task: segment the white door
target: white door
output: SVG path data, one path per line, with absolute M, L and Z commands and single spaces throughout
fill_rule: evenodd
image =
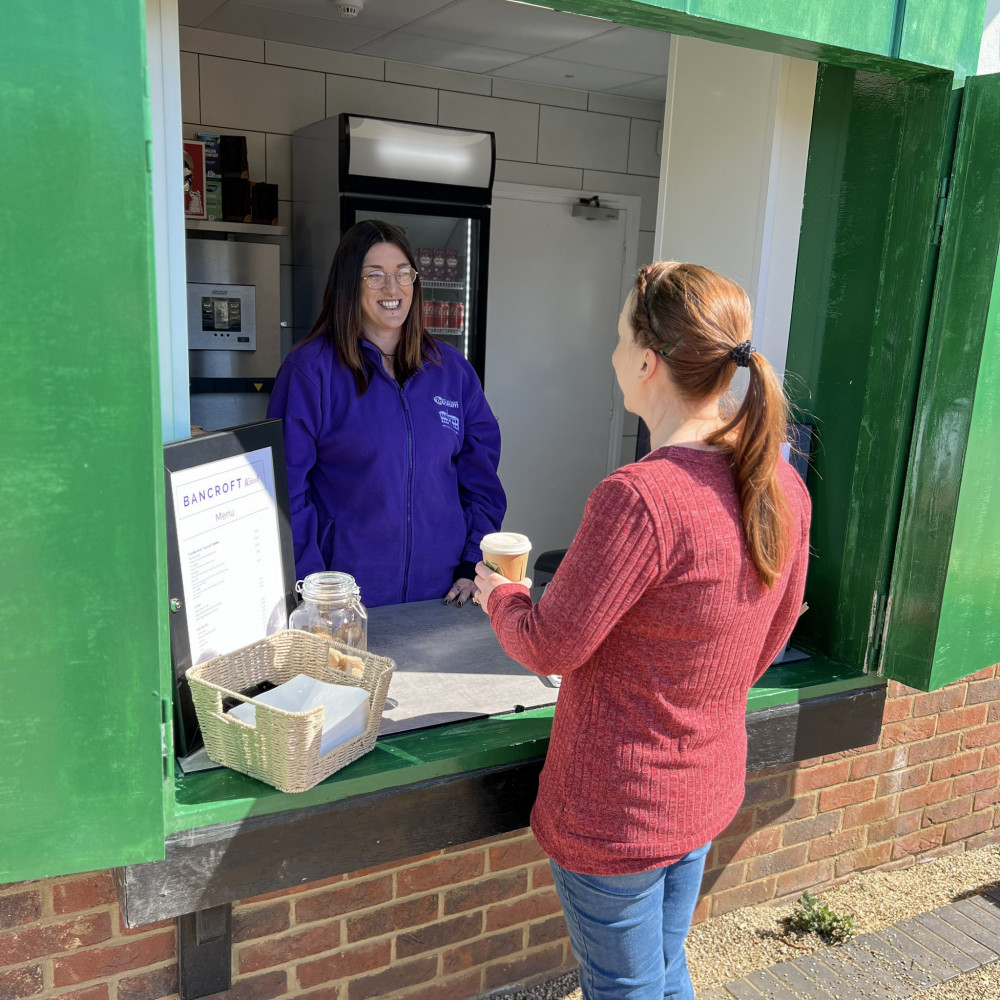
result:
M 528 534 L 534 544 L 530 565 L 543 550 L 567 548 L 578 528 L 588 493 L 614 466 L 620 448 L 621 404 L 610 359 L 616 340 L 616 325 L 623 294 L 623 275 L 634 270 L 635 242 L 627 237 L 629 214 L 623 210 L 615 220 L 594 221 L 572 216 L 573 195 L 556 191 L 549 200 L 537 200 L 538 188 L 532 200 L 495 194 L 492 208 L 485 374 L 486 394 L 500 424 L 502 443 L 499 473 L 509 501 L 504 528 Z M 627 242 L 631 260 L 624 271 Z

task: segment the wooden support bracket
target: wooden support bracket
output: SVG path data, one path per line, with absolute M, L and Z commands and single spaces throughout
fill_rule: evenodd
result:
M 232 982 L 232 905 L 227 903 L 177 917 L 178 943 L 178 972 L 180 1000 L 192 1000 L 229 990 Z

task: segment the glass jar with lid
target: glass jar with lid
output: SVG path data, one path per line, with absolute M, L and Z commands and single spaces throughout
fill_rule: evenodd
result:
M 367 650 L 367 613 L 360 599 L 360 590 L 353 576 L 341 572 L 325 571 L 307 575 L 305 580 L 297 582 L 296 589 L 302 595 L 303 601 L 289 616 L 289 627 L 321 635 L 363 650 Z

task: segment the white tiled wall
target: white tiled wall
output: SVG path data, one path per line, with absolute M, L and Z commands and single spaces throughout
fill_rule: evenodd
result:
M 346 111 L 496 131 L 498 151 L 497 178 L 516 182 L 638 194 L 643 197 L 642 246 L 651 246 L 659 159 L 659 139 L 664 108 L 661 103 L 477 75 L 211 31 L 182 27 L 180 31 L 183 114 L 187 137 L 200 130 L 248 134 L 251 179 L 277 182 L 282 200 L 291 199 L 288 135 L 302 125 Z
M 214 126 L 288 134 L 325 116 L 325 75 L 319 71 L 299 70 L 288 67 L 201 55 L 199 59 L 199 67 L 202 122 Z
M 639 244 L 639 263 L 652 259 L 664 103 L 522 82 L 218 32 L 182 27 L 180 31 L 184 135 L 191 138 L 199 130 L 247 135 L 250 178 L 279 184 L 281 222 L 290 218 L 291 185 L 290 134 L 300 126 L 344 112 L 495 131 L 497 144 L 497 181 L 578 189 L 585 195 L 602 192 L 640 195 L 642 201 Z M 622 449 L 623 462 L 635 455 L 635 419 L 627 416 Z M 282 288 L 290 286 L 288 240 L 278 239 L 282 247 Z
M 197 54 L 182 52 L 180 56 L 181 90 L 181 96 L 184 118 L 193 116 L 193 120 L 200 120 L 200 87 L 199 58 Z
M 583 91 L 542 85 L 497 77 L 491 78 L 492 96 L 496 97 L 554 106 L 574 108 L 580 110 L 587 110 L 589 99 L 595 96 Z
M 427 66 L 391 61 L 385 61 L 385 79 L 392 82 L 485 96 L 491 96 L 492 82 L 490 77 Z
M 393 118 L 429 124 L 437 124 L 439 91 L 435 89 L 387 82 L 345 77 L 329 74 L 326 78 L 326 117 L 334 117 L 343 112 L 348 112 L 375 117 Z
M 628 172 L 658 177 L 659 173 L 662 141 L 662 121 L 648 121 L 634 120 L 631 125 L 628 156 Z
M 534 163 L 537 159 L 539 124 L 539 106 L 531 103 L 441 91 L 439 97 L 439 124 L 454 127 L 491 131 L 495 133 L 497 158 Z
M 538 159 L 542 162 L 566 166 L 578 166 L 600 170 L 627 172 L 631 119 L 623 117 L 542 105 L 540 109 L 539 126 Z

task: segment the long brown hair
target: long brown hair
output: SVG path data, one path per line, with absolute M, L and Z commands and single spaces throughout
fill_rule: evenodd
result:
M 788 405 L 781 386 L 769 362 L 758 351 L 748 352 L 752 331 L 752 310 L 747 294 L 738 284 L 704 267 L 692 264 L 660 261 L 642 268 L 636 279 L 631 320 L 636 344 L 660 354 L 681 397 L 693 404 L 722 396 L 729 387 L 737 368 L 735 357 L 748 360 L 749 385 L 740 405 L 720 428 L 706 438 L 706 443 L 728 451 L 740 501 L 742 522 L 750 555 L 764 585 L 773 586 L 789 551 L 789 507 L 776 475 L 781 445 L 787 438 Z M 734 356 L 734 347 L 745 345 Z
M 381 220 L 365 220 L 354 225 L 344 234 L 333 258 L 319 315 L 302 343 L 320 336 L 324 337 L 332 344 L 342 364 L 353 372 L 359 397 L 367 391 L 371 374 L 360 346 L 364 333 L 362 323 L 360 300 L 363 261 L 373 246 L 382 243 L 394 244 L 404 253 L 411 267 L 416 270 L 415 255 L 404 232 L 396 226 Z M 441 353 L 439 344 L 426 331 L 423 324 L 423 303 L 419 274 L 414 282 L 409 312 L 403 325 L 395 359 L 397 381 L 402 384 L 426 362 L 439 363 Z

